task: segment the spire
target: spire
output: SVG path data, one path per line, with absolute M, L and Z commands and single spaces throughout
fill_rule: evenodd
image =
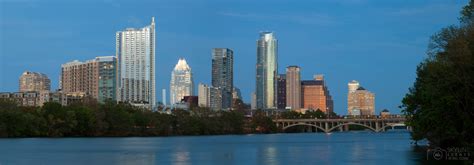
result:
M 191 69 L 184 58 L 180 58 L 178 61 L 178 62 L 175 67 L 174 70 L 191 70 Z
M 155 22 L 154 15 L 153 17 L 152 15 L 151 24 L 154 24 Z

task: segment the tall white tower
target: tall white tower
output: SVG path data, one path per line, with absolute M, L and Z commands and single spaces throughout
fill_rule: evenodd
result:
M 118 31 L 116 34 L 116 56 L 118 61 L 117 74 L 118 72 L 117 81 L 118 86 L 117 91 L 117 100 L 119 101 L 131 103 L 132 105 L 148 107 L 149 109 L 156 107 L 155 73 L 155 26 L 154 17 L 152 17 L 151 24 L 145 27 L 137 29 L 133 28 L 128 28 L 123 31 Z
M 278 51 L 278 42 L 273 32 L 261 32 L 260 37 L 257 41 L 257 53 L 256 76 L 256 108 L 261 109 L 277 109 L 277 85 L 278 65 L 278 61 L 277 57 Z

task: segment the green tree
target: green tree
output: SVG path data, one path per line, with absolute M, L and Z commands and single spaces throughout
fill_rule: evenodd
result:
M 413 127 L 412 138 L 415 140 L 428 139 L 432 145 L 444 147 L 453 146 L 469 146 L 474 149 L 474 122 L 474 82 L 474 39 L 473 12 L 474 2 L 472 1 L 461 11 L 462 15 L 460 19 L 462 23 L 460 26 L 451 26 L 443 29 L 432 37 L 429 45 L 428 58 L 423 61 L 417 68 L 417 78 L 414 84 L 402 101 L 403 112 L 408 116 L 408 125 Z
M 323 112 L 319 109 L 315 110 L 317 111 L 311 110 L 306 111 L 304 115 L 303 114 L 303 118 L 309 119 L 313 119 L 317 118 L 318 119 L 322 119 L 326 118 L 326 116 L 324 112 Z

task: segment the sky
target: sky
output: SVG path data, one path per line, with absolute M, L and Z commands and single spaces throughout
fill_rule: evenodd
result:
M 308 0 L 290 1 L 268 0 L 232 0 L 228 1 L 216 0 L 147 0 L 143 1 L 95 0 L 0 0 L 0 92 L 14 92 L 18 90 L 18 78 L 25 70 L 46 73 L 52 81 L 52 89 L 58 89 L 61 64 L 75 60 L 85 61 L 100 56 L 115 55 L 115 33 L 129 27 L 139 28 L 150 24 L 151 17 L 155 15 L 156 29 L 156 78 L 157 98 L 161 101 L 161 89 L 166 89 L 169 93 L 169 83 L 172 69 L 181 57 L 186 59 L 193 71 L 195 86 L 199 83 L 211 84 L 211 49 L 223 47 L 234 49 L 234 86 L 240 88 L 245 102 L 250 103 L 251 93 L 255 88 L 256 42 L 261 31 L 274 31 L 279 43 L 278 54 L 279 73 L 284 73 L 287 66 L 296 65 L 301 67 L 302 80 L 311 80 L 314 74 L 324 74 L 326 83 L 334 100 L 335 112 L 339 114 L 347 114 L 347 83 L 352 80 L 358 80 L 362 86 L 376 95 L 376 114 L 385 108 L 394 113 L 400 113 L 401 100 L 415 81 L 417 65 L 425 58 L 427 47 L 430 37 L 444 27 L 457 24 L 460 10 L 468 0 L 431 0 L 427 1 L 399 0 L 382 1 L 378 0 Z

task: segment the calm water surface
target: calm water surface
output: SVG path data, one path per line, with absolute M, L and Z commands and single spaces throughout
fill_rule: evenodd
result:
M 0 165 L 15 164 L 130 164 L 257 164 L 278 164 L 282 165 L 293 164 L 416 164 L 422 156 L 413 151 L 408 131 L 389 131 L 383 133 L 361 132 L 336 132 L 331 134 L 317 133 L 282 134 L 258 135 L 199 136 L 173 137 L 139 137 L 117 138 L 36 138 L 0 139 Z

